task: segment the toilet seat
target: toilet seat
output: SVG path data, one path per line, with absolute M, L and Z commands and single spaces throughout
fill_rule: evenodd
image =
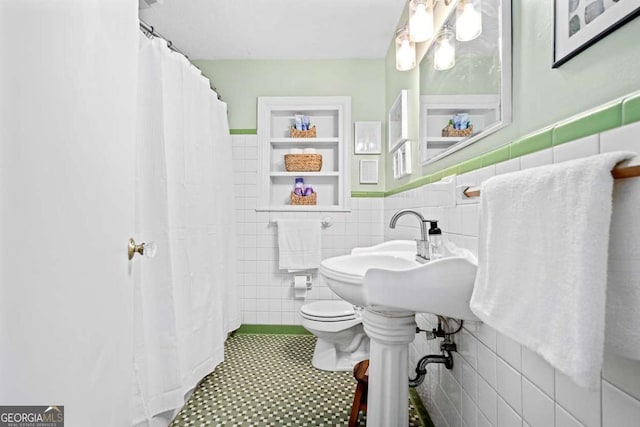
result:
M 329 321 L 325 319 L 321 321 L 314 320 L 306 318 L 303 314 L 301 321 L 302 326 L 317 336 L 317 334 L 313 331 L 330 332 L 339 332 L 344 331 L 354 326 L 358 325 L 362 323 L 361 319 L 355 317 L 349 320 L 345 320 Z
M 321 322 L 333 322 L 346 321 L 356 319 L 356 315 L 337 317 L 331 317 L 311 316 L 305 313 L 301 313 L 301 316 L 306 319 Z
M 300 312 L 301 316 L 310 320 L 319 321 L 325 321 L 329 322 L 334 321 L 343 321 L 356 319 L 356 314 L 353 308 L 353 306 L 345 301 L 337 300 L 326 300 L 322 301 L 317 301 L 306 304 L 301 307 Z

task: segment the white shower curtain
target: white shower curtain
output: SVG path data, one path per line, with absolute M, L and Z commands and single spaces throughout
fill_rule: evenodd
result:
M 231 145 L 225 105 L 209 87 L 209 82 L 183 56 L 169 50 L 162 39 L 150 40 L 140 35 L 136 209 L 137 231 L 141 238 L 155 240 L 159 249 L 156 258 L 143 260 L 135 278 L 136 288 L 134 307 L 136 326 L 134 331 L 135 407 L 134 420 L 135 424 L 162 424 L 166 418 L 153 418 L 159 414 L 179 408 L 188 392 L 223 360 L 224 341 L 228 332 L 241 326 L 235 283 L 235 248 L 233 212 L 233 190 L 231 166 Z

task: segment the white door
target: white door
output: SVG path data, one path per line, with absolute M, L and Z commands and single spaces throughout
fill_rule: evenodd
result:
M 51 2 L 34 0 L 27 2 L 0 2 L 0 405 L 64 405 L 66 426 L 129 426 L 132 383 L 132 266 L 126 257 L 127 239 L 133 231 L 133 207 L 137 53 L 137 2 L 132 0 Z

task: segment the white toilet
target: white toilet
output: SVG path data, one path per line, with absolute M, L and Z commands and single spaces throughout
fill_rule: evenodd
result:
M 369 338 L 364 331 L 360 315 L 352 305 L 342 300 L 326 300 L 307 303 L 301 307 L 300 312 L 302 319 L 302 326 L 317 337 L 317 341 L 312 361 L 312 365 L 317 369 L 329 371 L 351 371 L 356 363 L 369 358 Z

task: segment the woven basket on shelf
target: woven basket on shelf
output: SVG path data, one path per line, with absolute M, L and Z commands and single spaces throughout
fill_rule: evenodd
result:
M 315 125 L 310 128 L 311 129 L 305 130 L 300 130 L 296 129 L 292 126 L 290 129 L 290 136 L 293 138 L 312 138 L 316 137 L 316 129 Z
M 317 172 L 321 170 L 322 166 L 322 154 L 284 154 L 285 166 L 285 170 L 289 172 Z
M 473 125 L 469 125 L 469 127 L 465 129 L 454 129 L 452 125 L 451 127 L 450 125 L 442 129 L 442 136 L 445 137 L 465 137 L 471 135 L 473 131 Z
M 316 205 L 317 199 L 317 193 L 315 193 L 315 192 L 308 196 L 299 196 L 297 195 L 293 192 L 291 192 L 291 205 Z

